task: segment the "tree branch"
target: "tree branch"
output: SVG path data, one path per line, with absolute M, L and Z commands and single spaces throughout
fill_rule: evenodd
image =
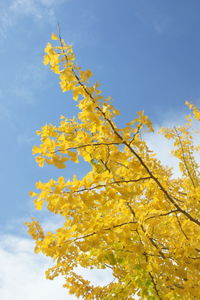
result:
M 150 177 L 143 177 L 141 178 L 129 180 L 120 180 L 112 182 L 105 184 L 100 184 L 93 187 L 88 188 L 84 188 L 76 191 L 73 191 L 73 193 L 78 193 L 86 191 L 88 191 L 100 188 L 105 187 L 109 185 L 124 183 L 129 183 L 133 182 L 132 183 L 144 180 L 151 179 Z M 63 192 L 68 194 L 71 192 L 69 191 L 67 192 Z
M 76 242 L 78 240 L 84 239 L 97 234 L 101 232 L 100 231 L 101 231 L 103 230 L 104 231 L 108 231 L 116 228 L 121 227 L 125 225 L 133 224 L 137 224 L 137 222 L 135 221 L 131 221 L 129 222 L 125 222 L 120 224 L 114 225 L 108 228 L 102 228 L 99 232 L 98 230 L 97 232 L 93 232 L 80 237 L 77 237 L 77 238 L 65 241 L 66 242 Z
M 175 210 L 173 210 L 167 213 L 164 213 L 159 215 L 151 216 L 145 219 L 145 221 L 149 220 L 150 219 L 160 217 L 169 215 L 178 211 L 177 209 Z
M 110 126 L 116 136 L 118 137 L 122 144 L 124 144 L 139 161 L 144 168 L 150 176 L 155 182 L 168 199 L 175 207 L 191 221 L 199 226 L 200 226 L 200 221 L 191 216 L 188 212 L 184 210 L 176 203 L 172 197 L 163 186 L 160 181 L 156 178 L 152 172 L 137 152 L 131 147 L 129 143 L 125 141 L 123 137 L 120 134 L 114 124 L 111 120 L 107 118 L 105 112 L 98 106 L 96 106 L 96 108 L 101 114 L 104 118 L 105 120 Z M 94 103 L 96 103 L 94 98 L 93 96 L 88 90 L 84 84 L 83 84 L 73 68 L 72 67 L 72 71 L 78 83 L 83 89 L 93 102 Z M 63 49 L 63 55 L 68 63 L 68 59 L 64 49 L 60 33 L 59 32 L 59 37 L 61 46 Z
M 70 150 L 76 150 L 82 148 L 88 147 L 99 146 L 106 146 L 115 145 L 119 145 L 123 143 L 112 142 L 108 143 L 106 143 L 102 142 L 104 143 L 99 143 L 85 144 L 83 145 L 70 147 L 62 150 L 60 149 L 58 149 L 52 152 L 49 153 L 51 153 L 64 152 Z
M 154 286 L 154 291 L 155 289 L 156 294 L 160 300 L 162 300 L 161 295 L 160 297 L 159 293 L 156 283 L 152 274 L 150 273 L 152 272 L 148 272 L 151 278 L 152 282 Z

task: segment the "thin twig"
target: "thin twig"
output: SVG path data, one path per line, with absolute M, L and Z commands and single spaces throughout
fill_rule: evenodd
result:
M 104 143 L 95 143 L 87 144 L 76 146 L 71 147 L 64 149 L 58 149 L 52 152 L 49 152 L 53 154 L 54 153 L 59 152 L 63 152 L 71 150 L 76 150 L 81 148 L 97 146 L 103 146 L 118 145 L 119 145 L 123 143 L 118 143 L 114 142 L 106 143 L 102 142 Z
M 186 169 L 189 177 L 194 187 L 195 187 L 195 183 L 193 179 L 188 166 L 187 163 L 184 151 L 184 149 L 180 135 L 179 135 L 177 130 L 175 126 L 174 129 L 178 138 L 179 142 L 181 146 L 182 154 L 182 158 Z
M 104 228 L 100 229 L 100 231 L 96 231 L 82 236 L 80 237 L 75 238 L 75 239 L 67 240 L 64 242 L 75 242 L 79 240 L 84 239 L 89 237 L 100 233 L 101 230 L 102 231 L 109 231 L 116 228 L 121 227 L 125 225 L 133 224 L 137 224 L 137 222 L 135 221 L 131 221 L 129 222 L 125 222 L 120 224 L 114 225 L 108 228 Z
M 149 220 L 150 219 L 160 217 L 169 215 L 178 211 L 177 209 L 175 210 L 173 210 L 167 213 L 165 213 L 158 215 L 151 216 L 145 219 L 145 221 Z
M 89 191 L 100 188 L 109 186 L 110 185 L 124 183 L 132 183 L 144 180 L 147 180 L 151 178 L 149 177 L 143 177 L 141 178 L 129 180 L 120 180 L 112 182 L 105 184 L 100 184 L 89 188 L 85 188 L 75 191 L 71 191 L 74 193 L 78 193 L 82 192 Z M 63 193 L 67 194 L 65 193 L 69 194 L 72 192 L 70 191 L 66 192 Z
M 177 221 L 181 231 L 187 240 L 189 240 L 188 236 L 186 234 L 183 229 L 180 221 L 176 213 L 175 213 Z

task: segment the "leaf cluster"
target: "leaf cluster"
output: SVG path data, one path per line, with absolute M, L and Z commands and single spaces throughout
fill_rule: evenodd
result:
M 37 220 L 27 223 L 29 233 L 36 242 L 35 250 L 53 258 L 55 265 L 46 272 L 48 280 L 62 274 L 66 280 L 65 286 L 72 294 L 88 299 L 133 299 L 136 292 L 141 299 L 200 299 L 199 277 L 200 261 L 200 223 L 199 219 L 200 203 L 199 167 L 195 159 L 195 152 L 199 152 L 200 146 L 195 146 L 193 141 L 192 126 L 192 119 L 200 120 L 200 111 L 194 105 L 187 103 L 192 113 L 187 118 L 187 124 L 181 127 L 161 129 L 165 137 L 174 141 L 173 153 L 180 162 L 181 177 L 175 179 L 170 168 L 163 166 L 141 137 L 145 130 L 153 131 L 152 122 L 141 112 L 123 128 L 117 128 L 114 119 L 119 113 L 112 105 L 110 98 L 103 97 L 98 83 L 90 84 L 91 70 L 84 71 L 78 66 L 71 46 L 66 44 L 62 38 L 53 34 L 51 39 L 59 41 L 59 47 L 48 43 L 45 49 L 44 64 L 48 64 L 53 72 L 59 75 L 62 92 L 71 91 L 80 111 L 77 116 L 71 119 L 61 115 L 59 126 L 46 125 L 37 132 L 41 140 L 40 145 L 33 148 L 37 163 L 42 167 L 45 163 L 53 165 L 58 168 L 65 168 L 68 160 L 78 164 L 80 158 L 91 165 L 91 169 L 81 180 L 75 176 L 71 179 L 60 177 L 56 180 L 36 183 L 37 192 L 31 192 L 37 209 L 42 209 L 44 205 L 54 214 L 59 214 L 65 218 L 64 224 L 54 232 L 45 232 Z M 78 266 L 86 268 L 111 269 L 114 280 L 106 286 L 95 286 L 75 272 Z

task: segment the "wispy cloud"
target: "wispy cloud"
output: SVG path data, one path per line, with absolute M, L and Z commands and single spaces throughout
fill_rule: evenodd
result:
M 9 9 L 11 12 L 18 16 L 22 15 L 27 16 L 31 16 L 31 15 L 38 19 L 41 19 L 42 17 L 42 12 L 39 5 L 38 1 L 28 0 L 15 0 L 13 1 L 12 1 L 10 6 Z
M 2 103 L 0 103 L 0 120 L 3 120 L 8 119 L 6 120 L 10 119 L 10 112 L 8 108 Z
M 61 4 L 70 0 L 42 0 L 40 1 L 43 5 L 47 6 L 51 6 Z
M 18 69 L 15 73 L 13 77 L 13 87 L 12 91 L 9 91 L 10 96 L 21 100 L 19 101 L 28 104 L 34 104 L 36 100 L 35 92 L 38 90 L 41 90 L 45 88 L 46 72 L 44 71 L 46 71 L 43 67 L 41 61 L 41 65 L 38 65 L 36 60 L 36 63 L 25 64 L 25 63 L 21 64 Z
M 28 144 L 29 145 L 33 145 L 33 141 L 34 142 L 36 141 L 36 137 L 34 136 L 28 136 L 24 134 L 21 134 L 17 136 L 17 143 L 20 145 Z
M 36 53 L 36 60 L 33 56 L 35 63 L 31 63 L 27 60 L 21 61 L 18 67 L 12 75 L 12 89 L 9 88 L 8 83 L 9 81 L 0 84 L 0 119 L 6 119 L 10 118 L 13 113 L 14 105 L 34 105 L 38 100 L 37 94 L 38 90 L 42 91 L 48 88 L 47 81 L 47 71 L 42 64 L 42 54 L 40 59 Z
M 2 8 L 0 7 L 1 10 L 0 15 L 0 36 L 4 38 L 8 35 L 7 34 L 8 29 L 10 29 L 15 23 L 14 18 L 9 16 L 9 9 L 5 9 L 4 7 Z
M 149 28 L 155 32 L 157 34 L 161 35 L 166 33 L 171 27 L 173 23 L 173 19 L 168 15 L 160 9 L 158 8 L 156 4 L 152 4 L 152 3 L 145 0 L 140 0 L 140 5 L 136 8 L 135 13 L 135 15 L 138 19 L 144 26 Z
M 0 94 L 0 96 L 0 123 L 1 121 L 4 125 L 5 127 L 5 123 L 9 128 L 15 128 L 14 123 L 12 116 L 12 112 L 10 108 L 8 103 L 3 103 L 4 97 L 4 95 L 2 95 L 2 98 Z M 1 91 L 0 93 L 1 94 Z
M 31 17 L 38 22 L 50 22 L 55 21 L 55 8 L 59 5 L 70 0 L 11 0 L 0 4 L 0 35 L 6 39 L 9 29 L 10 29 L 19 22 L 22 17 Z

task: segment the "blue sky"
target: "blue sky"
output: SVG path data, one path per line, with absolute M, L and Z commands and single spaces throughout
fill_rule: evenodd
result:
M 1 171 L 0 176 L 1 194 L 0 227 L 1 231 L 0 248 L 0 257 L 2 261 L 12 253 L 18 257 L 23 253 L 21 246 L 17 247 L 17 255 L 8 245 L 8 240 L 15 244 L 25 243 L 29 257 L 38 266 L 38 270 L 42 269 L 46 261 L 37 261 L 31 250 L 32 245 L 27 236 L 23 223 L 33 215 L 38 215 L 34 210 L 28 192 L 34 189 L 35 182 L 39 180 L 47 180 L 53 177 L 57 177 L 61 174 L 68 177 L 75 173 L 84 174 L 84 169 L 74 165 L 62 171 L 57 171 L 50 167 L 38 168 L 31 154 L 32 145 L 39 143 L 35 131 L 46 123 L 57 123 L 61 113 L 72 117 L 76 112 L 70 94 L 63 94 L 59 88 L 57 76 L 42 64 L 43 49 L 50 38 L 52 32 L 57 32 L 57 22 L 60 23 L 63 38 L 69 43 L 73 44 L 77 60 L 82 67 L 93 71 L 94 79 L 100 81 L 105 96 L 112 96 L 114 105 L 121 111 L 121 115 L 118 119 L 119 126 L 135 117 L 135 112 L 144 109 L 146 113 L 157 126 L 165 124 L 174 124 L 187 112 L 184 103 L 187 99 L 198 106 L 200 102 L 200 40 L 199 36 L 200 26 L 200 20 L 199 16 L 200 4 L 198 0 L 187 1 L 179 0 L 157 0 L 151 1 L 145 0 L 42 0 L 2 0 L 0 4 L 0 104 L 0 137 L 1 141 L 0 154 Z M 11 299 L 6 283 L 2 283 L 0 278 L 0 299 L 5 300 Z M 18 288 L 19 300 L 27 299 L 23 293 L 23 288 Z M 47 222 L 51 218 L 44 213 L 39 213 L 41 219 Z M 157 146 L 160 138 L 150 137 L 152 145 Z M 30 267 L 25 260 L 24 265 L 27 271 Z M 40 293 L 37 299 L 43 299 Z M 162 153 L 162 157 L 170 158 Z M 56 285 L 55 290 L 61 291 Z M 65 296 L 60 295 L 60 299 Z

